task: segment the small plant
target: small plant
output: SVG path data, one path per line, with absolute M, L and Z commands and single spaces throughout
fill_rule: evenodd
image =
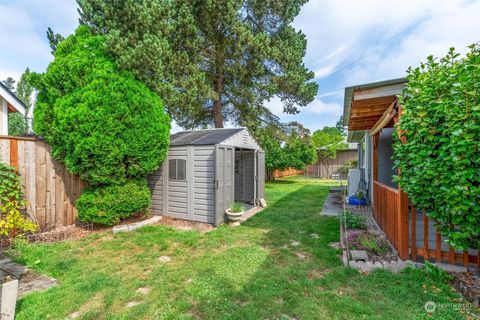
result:
M 431 275 L 434 278 L 445 281 L 447 280 L 451 280 L 452 276 L 446 271 L 440 268 L 428 261 L 425 261 L 423 269 L 424 272 Z
M 230 212 L 235 213 L 239 213 L 244 211 L 245 209 L 245 205 L 239 202 L 235 202 L 230 208 Z
M 366 199 L 365 192 L 364 190 L 359 189 L 355 194 L 356 198 L 360 200 Z
M 382 255 L 389 252 L 390 247 L 385 239 L 375 234 L 364 231 L 355 231 L 348 234 L 347 240 L 351 248 L 357 250 L 365 250 L 372 254 L 378 255 Z
M 389 248 L 388 244 L 382 239 L 379 237 L 375 235 L 368 233 L 364 233 L 359 236 L 359 241 L 361 245 L 362 246 L 367 250 L 372 252 L 376 254 L 382 254 L 387 252 Z
M 0 237 L 11 239 L 20 234 L 27 232 L 32 232 L 37 229 L 37 225 L 27 219 L 25 210 L 27 202 L 24 199 L 20 178 L 16 171 L 13 167 L 4 164 L 0 162 L 0 181 L 2 182 L 0 185 Z
M 344 224 L 346 219 L 346 224 L 348 229 L 365 229 L 366 220 L 365 216 L 359 214 L 355 214 L 347 210 L 345 210 L 339 217 L 341 223 Z

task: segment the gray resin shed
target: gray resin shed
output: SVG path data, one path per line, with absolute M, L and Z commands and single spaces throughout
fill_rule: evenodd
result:
M 264 198 L 265 178 L 265 159 L 263 150 L 245 128 L 228 128 L 224 129 L 211 129 L 179 132 L 172 135 L 167 158 L 160 169 L 155 173 L 148 177 L 149 186 L 152 191 L 152 199 L 151 212 L 180 219 L 209 223 L 217 225 L 224 222 L 225 211 L 236 201 L 258 205 L 260 200 Z

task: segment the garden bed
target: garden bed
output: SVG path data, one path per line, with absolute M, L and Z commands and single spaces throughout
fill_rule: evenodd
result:
M 475 274 L 471 272 L 451 272 L 449 273 L 452 277 L 452 284 L 466 299 L 472 303 L 475 307 L 480 308 L 480 274 Z
M 364 230 L 360 230 L 349 230 L 347 234 L 347 241 L 349 250 L 361 250 L 366 252 L 370 261 L 375 262 L 381 262 L 385 261 L 389 262 L 398 260 L 398 258 L 391 248 L 388 242 L 383 235 L 375 232 Z

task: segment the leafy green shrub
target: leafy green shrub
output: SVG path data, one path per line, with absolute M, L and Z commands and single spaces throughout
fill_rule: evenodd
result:
M 55 57 L 45 73 L 34 77 L 35 84 L 39 89 L 37 104 L 35 110 L 35 131 L 44 137 L 47 142 L 52 145 L 52 153 L 55 158 L 64 164 L 69 172 L 77 174 L 91 186 L 120 185 L 125 184 L 128 179 L 142 177 L 159 168 L 166 155 L 169 141 L 170 121 L 159 98 L 143 84 L 134 78 L 133 74 L 118 69 L 109 56 L 104 52 L 105 40 L 103 36 L 93 35 L 86 26 L 80 26 L 75 33 L 59 43 L 54 53 Z
M 413 204 L 435 222 L 440 233 L 448 238 L 449 243 L 458 249 L 480 248 L 480 151 L 480 46 L 472 45 L 466 57 L 462 58 L 452 48 L 447 55 L 439 60 L 431 57 L 418 68 L 408 70 L 408 83 L 400 102 L 403 107 L 403 111 L 397 130 L 401 135 L 405 143 L 397 139 L 394 146 L 394 157 L 396 165 L 401 170 L 400 185 L 408 194 Z
M 346 219 L 346 224 L 348 229 L 365 229 L 366 227 L 366 217 L 362 215 L 358 214 L 355 214 L 347 210 L 345 210 L 342 214 L 338 216 L 339 219 L 342 224 L 344 224 Z
M 25 208 L 27 203 L 24 199 L 20 178 L 16 171 L 13 167 L 0 163 L 0 237 L 4 237 L 10 239 L 24 232 L 34 231 L 37 229 L 37 225 L 26 218 L 26 213 Z
M 130 216 L 135 213 L 141 213 L 145 211 L 149 205 L 151 195 L 145 180 L 138 180 L 134 181 L 129 181 L 124 185 L 115 185 L 91 189 L 87 189 L 79 198 L 76 203 L 76 207 L 78 211 L 78 219 L 82 221 L 92 222 L 105 225 L 113 225 Z

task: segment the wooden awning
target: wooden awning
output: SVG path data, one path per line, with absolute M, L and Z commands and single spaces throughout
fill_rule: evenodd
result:
M 393 105 L 405 84 L 403 83 L 373 86 L 365 88 L 361 87 L 361 86 L 354 88 L 351 96 L 350 109 L 348 123 L 348 127 L 349 131 L 353 131 L 370 130 L 379 125 L 379 121 L 387 119 L 389 120 L 387 122 L 382 124 L 382 128 L 394 127 L 393 119 L 389 118 L 391 114 L 384 115 L 387 109 L 393 108 Z

